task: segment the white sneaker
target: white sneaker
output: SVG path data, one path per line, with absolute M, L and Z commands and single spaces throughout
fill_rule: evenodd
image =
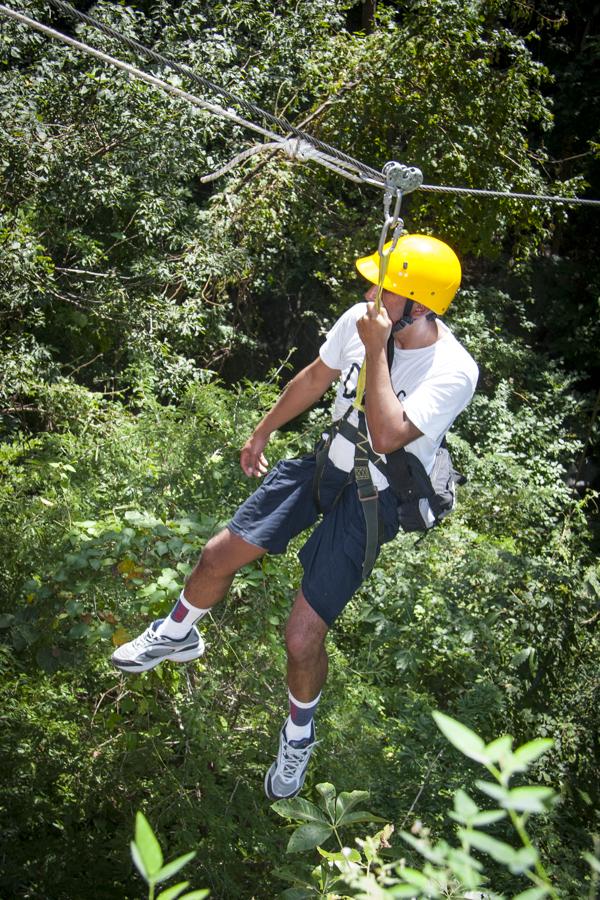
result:
M 270 800 L 289 799 L 294 797 L 299 793 L 303 786 L 310 757 L 316 745 L 314 723 L 310 737 L 297 741 L 288 741 L 286 735 L 285 724 L 281 731 L 277 758 L 270 768 L 265 777 L 264 787 L 266 795 Z
M 123 672 L 134 673 L 150 670 L 166 659 L 177 662 L 191 661 L 203 655 L 206 646 L 197 629 L 194 625 L 183 639 L 174 639 L 164 635 L 159 635 L 155 632 L 164 619 L 160 619 L 155 621 L 140 635 L 133 640 L 122 645 L 112 654 L 111 660 L 114 665 Z

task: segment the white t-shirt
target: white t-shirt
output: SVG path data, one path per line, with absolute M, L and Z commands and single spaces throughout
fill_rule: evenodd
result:
M 431 471 L 437 449 L 454 420 L 472 398 L 478 378 L 478 367 L 474 360 L 456 339 L 446 325 L 438 319 L 439 339 L 433 344 L 424 348 L 407 350 L 396 347 L 391 372 L 391 382 L 408 418 L 422 432 L 422 436 L 406 445 L 406 449 L 419 457 L 427 472 Z M 365 349 L 356 327 L 357 320 L 365 315 L 366 303 L 358 303 L 345 312 L 332 327 L 319 351 L 322 361 L 331 368 L 341 370 L 333 412 L 334 420 L 340 419 L 355 400 L 359 371 L 364 359 Z M 341 435 L 337 435 L 331 445 L 329 456 L 334 465 L 344 471 L 350 472 L 354 464 L 354 445 Z M 374 465 L 370 463 L 371 478 L 379 489 L 387 488 L 388 482 Z M 348 419 L 353 424 L 358 425 L 358 413 L 355 409 Z

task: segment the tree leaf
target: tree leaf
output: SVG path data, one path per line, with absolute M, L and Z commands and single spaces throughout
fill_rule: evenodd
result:
M 321 796 L 323 801 L 320 805 L 324 808 L 332 822 L 334 819 L 335 811 L 335 795 L 336 793 L 334 785 L 330 783 L 325 782 L 316 785 L 316 789 Z
M 502 805 L 504 805 L 503 801 L 505 800 L 509 793 L 509 790 L 498 784 L 477 780 L 476 785 L 481 791 L 491 797 Z
M 533 847 L 522 847 L 516 852 L 515 859 L 509 866 L 510 871 L 514 874 L 520 874 L 534 867 L 539 857 L 537 850 Z
M 388 820 L 364 810 L 357 810 L 344 815 L 337 824 L 344 825 L 373 822 L 376 823 L 387 823 Z
M 517 853 L 513 847 L 484 833 L 470 829 L 459 829 L 460 838 L 465 840 L 472 846 L 490 855 L 495 860 L 505 865 L 509 865 L 513 863 L 517 857 Z
M 163 863 L 163 855 L 159 844 L 150 825 L 142 812 L 138 811 L 136 815 L 135 836 L 135 843 L 146 870 L 148 877 L 152 878 L 161 867 Z
M 153 877 L 155 882 L 161 882 L 166 880 L 171 877 L 179 871 L 192 859 L 196 856 L 196 851 L 192 851 L 179 857 L 163 866 L 159 871 L 155 873 Z
M 421 855 L 430 862 L 440 866 L 444 864 L 444 854 L 424 840 L 415 837 L 409 833 L 402 831 L 400 833 L 402 838 L 416 850 Z
M 407 867 L 402 867 L 400 874 L 407 883 L 421 889 L 426 890 L 431 887 L 431 882 L 427 877 L 417 870 Z
M 156 898 L 156 900 L 176 900 L 182 892 L 186 889 L 189 884 L 189 881 L 184 881 L 162 891 Z
M 146 882 L 149 878 L 146 867 L 136 844 L 135 841 L 131 841 L 130 844 L 131 855 L 134 863 L 139 872 Z
M 180 897 L 179 900 L 204 900 L 204 898 L 208 897 L 210 893 L 210 889 L 199 889 L 185 894 Z
M 588 863 L 594 871 L 600 873 L 600 860 L 589 852 L 584 852 L 583 857 Z
M 332 827 L 327 824 L 315 823 L 310 823 L 301 826 L 295 830 L 291 836 L 287 846 L 286 852 L 291 853 L 315 848 L 318 845 L 323 843 L 330 837 L 333 832 Z
M 333 861 L 360 862 L 361 858 L 360 852 L 358 850 L 351 848 L 345 848 L 341 851 L 332 852 L 324 850 L 324 849 L 318 846 L 317 849 L 320 855 L 326 859 Z
M 335 808 L 336 824 L 343 824 L 345 815 L 349 813 L 357 804 L 369 798 L 369 792 L 362 790 L 356 790 L 351 792 L 341 792 L 338 796 L 336 800 Z
M 505 758 L 512 755 L 512 748 L 513 738 L 508 735 L 504 735 L 486 745 L 485 751 L 490 762 L 500 762 Z
M 503 810 L 491 810 L 487 811 L 482 811 L 472 818 L 472 824 L 475 826 L 484 826 L 501 820 L 506 817 L 507 813 Z
M 507 809 L 511 809 L 522 812 L 543 813 L 548 810 L 544 802 L 554 796 L 554 792 L 552 788 L 544 786 L 523 786 L 512 789 L 508 792 L 506 797 L 501 801 L 501 805 Z
M 537 738 L 522 745 L 514 751 L 514 756 L 521 766 L 526 767 L 545 753 L 552 747 L 554 743 L 552 739 L 546 738 Z
M 478 762 L 487 762 L 488 758 L 485 749 L 485 743 L 477 734 L 466 726 L 452 718 L 440 712 L 434 712 L 433 717 L 438 727 L 450 743 L 466 756 Z
M 543 887 L 532 887 L 514 896 L 511 900 L 543 900 L 543 898 L 549 895 L 550 891 Z
M 465 820 L 470 819 L 479 812 L 479 808 L 470 796 L 463 790 L 459 788 L 454 795 L 454 810 L 457 816 Z
M 318 822 L 327 823 L 327 819 L 324 813 L 313 803 L 302 798 L 295 798 L 291 800 L 279 800 L 272 804 L 271 808 L 282 817 L 307 822 Z

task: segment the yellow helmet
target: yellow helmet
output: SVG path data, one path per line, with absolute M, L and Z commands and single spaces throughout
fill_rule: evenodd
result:
M 419 234 L 408 234 L 399 238 L 395 248 L 390 255 L 387 269 L 383 284 L 384 289 L 408 298 L 425 306 L 440 316 L 446 311 L 453 299 L 460 285 L 461 277 L 461 267 L 457 256 L 448 245 L 435 237 Z M 375 251 L 372 255 L 360 258 L 356 262 L 357 269 L 365 278 L 375 284 L 379 283 L 379 252 Z M 385 252 L 391 245 L 391 241 L 383 247 Z

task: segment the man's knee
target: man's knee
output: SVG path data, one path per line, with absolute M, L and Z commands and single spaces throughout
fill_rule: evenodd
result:
M 321 655 L 324 645 L 324 636 L 320 633 L 316 633 L 313 629 L 307 628 L 301 623 L 297 624 L 289 621 L 286 631 L 286 647 L 288 658 L 298 664 L 309 664 Z
M 263 555 L 265 551 L 248 543 L 225 528 L 207 542 L 196 565 L 196 571 L 211 577 L 218 577 L 233 576 L 239 569 Z

